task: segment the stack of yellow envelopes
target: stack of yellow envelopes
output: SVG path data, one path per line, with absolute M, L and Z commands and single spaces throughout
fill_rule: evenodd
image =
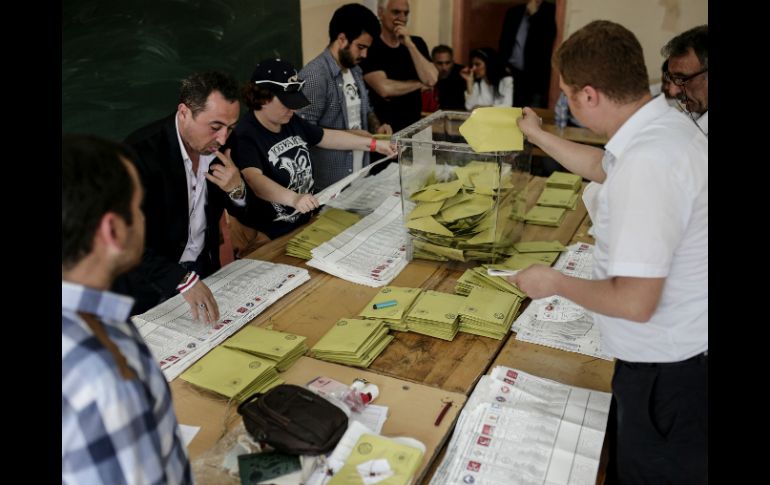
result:
M 579 194 L 571 189 L 566 189 L 550 187 L 545 187 L 537 200 L 536 204 L 541 206 L 552 207 L 558 207 L 573 210 L 577 207 L 577 203 Z
M 410 331 L 451 341 L 455 336 L 458 330 L 457 315 L 465 300 L 462 296 L 430 290 L 427 290 L 420 294 L 405 319 Z
M 421 463 L 424 452 L 420 449 L 396 441 L 386 437 L 366 433 L 361 435 L 353 447 L 343 466 L 328 483 L 328 485 L 362 485 L 379 483 L 385 485 L 407 485 L 411 483 Z
M 479 288 L 473 288 L 467 298 L 459 313 L 459 331 L 493 338 L 501 341 L 509 330 L 522 300 L 519 296 L 493 289 Z
M 554 227 L 558 227 L 563 221 L 567 211 L 563 208 L 553 207 L 546 207 L 537 205 L 528 211 L 525 217 L 526 222 L 530 224 L 540 225 Z
M 391 329 L 401 331 L 409 331 L 404 318 L 408 311 L 411 307 L 422 290 L 419 288 L 408 288 L 392 286 L 386 286 L 380 290 L 370 302 L 363 309 L 358 316 L 367 319 L 383 320 Z M 375 308 L 375 304 L 381 304 L 386 302 L 389 306 L 381 308 Z M 395 302 L 395 305 L 390 305 L 390 302 Z
M 181 378 L 189 383 L 239 401 L 242 401 L 257 392 L 263 392 L 283 382 L 278 376 L 274 362 L 242 351 L 219 346 L 212 350 L 182 374 Z
M 542 252 L 554 252 L 559 253 L 567 250 L 567 247 L 557 240 L 552 240 L 548 241 L 537 241 L 519 242 L 512 245 L 515 252 L 523 253 Z
M 582 184 L 582 179 L 580 176 L 571 173 L 554 171 L 546 180 L 546 187 L 566 189 L 569 189 L 577 193 L 580 189 Z
M 498 276 L 492 276 L 487 274 L 487 267 L 497 267 L 497 265 L 485 265 L 474 268 L 465 271 L 458 280 L 455 287 L 455 293 L 462 295 L 469 295 L 473 288 L 484 288 L 493 289 L 513 294 L 526 299 L 526 294 L 516 286 L 509 282 L 504 277 Z
M 225 342 L 224 347 L 240 350 L 273 361 L 278 371 L 283 372 L 296 362 L 308 349 L 305 343 L 306 337 L 259 327 L 247 326 Z
M 371 363 L 385 348 L 394 338 L 388 334 L 388 328 L 383 321 L 350 318 L 339 320 L 311 349 L 312 355 L 318 359 L 358 367 L 368 367 Z
M 323 243 L 330 240 L 360 220 L 363 216 L 335 208 L 328 208 L 319 215 L 318 219 L 311 224 L 290 240 L 288 241 L 285 254 L 307 260 L 312 259 L 311 250 L 317 247 Z

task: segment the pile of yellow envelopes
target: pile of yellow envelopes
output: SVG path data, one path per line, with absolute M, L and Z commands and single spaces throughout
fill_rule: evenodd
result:
M 514 190 L 510 171 L 494 162 L 473 161 L 464 166 L 451 167 L 455 179 L 444 183 L 428 178 L 428 184 L 413 193 L 410 199 L 418 204 L 407 215 L 405 224 L 413 237 L 414 257 L 444 261 L 495 260 L 498 248 L 512 245 L 515 226 L 515 208 L 524 206 L 521 202 L 522 194 Z M 524 217 L 519 213 L 519 219 Z
M 293 365 L 308 349 L 305 342 L 306 337 L 270 329 L 251 326 L 247 326 L 225 342 L 225 347 L 242 351 L 273 361 L 278 371 L 283 372 Z
M 465 297 L 448 293 L 444 293 L 431 290 L 426 290 L 420 294 L 405 318 L 409 330 L 418 333 L 451 341 L 455 336 L 459 328 L 458 321 L 458 315 L 465 302 Z
M 558 227 L 564 219 L 567 210 L 574 210 L 577 206 L 582 180 L 580 176 L 574 174 L 562 172 L 553 172 L 546 181 L 546 185 L 539 197 L 535 206 L 525 216 L 526 222 L 531 224 Z
M 388 334 L 388 328 L 383 321 L 349 318 L 338 321 L 311 349 L 312 354 L 316 359 L 347 365 L 366 368 L 385 348 L 393 340 L 393 336 Z
M 191 384 L 214 392 L 240 402 L 257 392 L 262 393 L 284 382 L 278 376 L 274 361 L 262 358 L 243 351 L 217 346 L 183 373 L 180 377 Z
M 568 249 L 557 240 L 544 241 L 519 242 L 504 250 L 509 257 L 498 264 L 485 264 L 465 271 L 458 280 L 455 287 L 455 293 L 468 296 L 473 288 L 490 288 L 514 294 L 522 298 L 527 297 L 524 292 L 501 276 L 492 276 L 487 273 L 488 269 L 520 270 L 534 264 L 552 265 L 557 259 L 561 252 Z
M 304 229 L 294 237 L 288 241 L 286 248 L 286 254 L 292 256 L 303 259 L 308 260 L 312 259 L 311 250 L 330 240 L 360 220 L 363 216 L 335 208 L 328 208 L 318 216 L 318 219 Z
M 408 288 L 392 286 L 386 286 L 380 290 L 370 302 L 363 309 L 358 316 L 362 318 L 368 319 L 383 320 L 392 330 L 405 331 L 409 331 L 404 318 L 422 290 L 419 288 Z M 380 308 L 376 308 L 383 303 L 388 304 Z M 395 305 L 390 303 L 395 301 Z
M 511 324 L 515 317 L 522 300 L 520 296 L 498 290 L 476 287 L 471 290 L 464 305 L 459 311 L 459 331 L 493 338 L 501 341 L 510 330 Z

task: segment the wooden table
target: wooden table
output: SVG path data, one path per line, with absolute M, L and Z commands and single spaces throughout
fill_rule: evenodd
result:
M 583 355 L 556 350 L 515 340 L 510 332 L 502 341 L 460 332 L 451 342 L 411 332 L 392 332 L 395 338 L 367 370 L 372 373 L 433 388 L 435 392 L 468 397 L 482 374 L 487 373 L 493 365 L 508 365 L 536 375 L 572 385 L 608 391 L 612 370 L 612 363 Z M 379 290 L 348 282 L 305 265 L 303 260 L 285 255 L 285 244 L 299 230 L 270 242 L 253 253 L 250 258 L 289 264 L 306 268 L 312 276 L 310 280 L 274 304 L 252 321 L 251 325 L 271 328 L 307 336 L 307 346 L 312 347 L 338 319 L 357 315 Z M 180 423 L 202 426 L 200 433 L 191 443 L 189 449 L 192 460 L 215 444 L 227 416 L 225 402 L 209 394 L 195 391 L 179 378 L 170 383 Z M 417 287 L 452 293 L 456 282 L 467 266 L 414 259 L 391 284 L 396 286 Z M 584 205 L 580 199 L 577 209 L 568 213 L 560 228 L 526 225 L 521 240 L 525 241 L 557 239 L 564 244 L 586 239 L 587 215 Z M 428 444 L 435 447 L 418 474 L 418 478 L 428 472 L 425 484 L 439 460 L 438 452 L 450 435 L 458 410 L 442 424 L 443 437 Z M 527 191 L 528 207 L 533 206 L 544 186 L 545 178 L 532 176 Z M 389 418 L 398 429 L 410 413 L 406 408 L 403 415 L 394 407 Z M 316 360 L 321 376 L 320 367 L 328 364 Z M 422 423 L 414 423 L 412 429 L 419 428 Z M 388 434 L 387 426 L 383 433 Z

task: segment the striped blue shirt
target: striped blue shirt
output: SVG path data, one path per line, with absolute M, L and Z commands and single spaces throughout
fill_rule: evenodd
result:
M 127 320 L 133 303 L 131 298 L 62 281 L 62 484 L 192 484 L 190 464 L 178 427 L 167 382 L 135 326 Z M 77 312 L 90 313 L 100 320 L 107 335 L 126 359 L 127 364 L 136 374 L 136 378 L 129 380 L 122 378 L 113 355 L 99 341 Z

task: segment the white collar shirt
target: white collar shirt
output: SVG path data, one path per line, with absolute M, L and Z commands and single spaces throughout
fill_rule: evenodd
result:
M 207 196 L 207 182 L 205 175 L 208 171 L 210 163 L 217 155 L 200 155 L 197 173 L 193 173 L 192 161 L 182 141 L 179 131 L 178 118 L 175 119 L 176 132 L 184 164 L 187 184 L 189 221 L 188 226 L 188 237 L 186 245 L 179 262 L 193 262 L 197 260 L 205 245 L 205 232 L 207 223 L 205 211 Z
M 601 328 L 603 350 L 620 359 L 635 362 L 673 362 L 686 359 L 708 349 L 708 140 L 691 121 L 669 106 L 663 96 L 658 96 L 642 107 L 627 120 L 607 143 L 603 166 L 607 176 L 597 193 L 594 226 L 596 237 L 594 279 L 605 279 L 617 276 L 653 278 L 666 278 L 657 309 L 649 321 L 642 323 L 596 314 L 595 319 Z

